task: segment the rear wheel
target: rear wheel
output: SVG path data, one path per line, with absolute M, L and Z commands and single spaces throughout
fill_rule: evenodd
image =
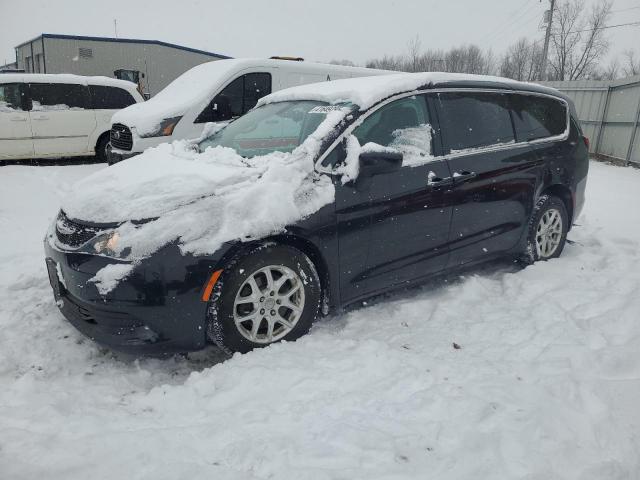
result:
M 567 210 L 563 201 L 556 197 L 549 195 L 543 195 L 538 201 L 534 209 L 529 225 L 527 248 L 523 259 L 528 263 L 559 257 L 564 249 L 569 225 L 569 220 Z
M 263 347 L 282 340 L 294 340 L 307 333 L 320 312 L 321 286 L 317 271 L 310 259 L 298 249 L 283 245 L 259 246 L 247 254 L 231 262 L 225 269 L 215 288 L 209 308 L 209 327 L 208 332 L 210 339 L 227 352 L 246 352 L 258 347 Z
M 110 146 L 110 138 L 109 133 L 103 133 L 99 138 L 95 148 L 95 152 L 96 158 L 99 162 L 103 163 L 108 161 L 108 150 Z

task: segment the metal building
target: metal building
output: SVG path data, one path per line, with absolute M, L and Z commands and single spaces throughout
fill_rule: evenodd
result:
M 64 35 L 43 33 L 39 36 L 15 47 L 16 55 L 16 67 L 30 73 L 69 73 L 81 75 L 99 75 L 133 81 L 139 85 L 142 93 L 153 96 L 178 76 L 194 66 L 206 62 L 230 57 L 214 53 L 155 40 L 148 40 Z
M 640 166 L 640 134 L 639 130 L 640 120 L 640 75 L 611 81 L 602 81 L 586 80 L 539 82 L 545 85 L 555 88 L 567 94 L 574 102 L 584 132 L 590 139 L 590 152 L 599 157 Z

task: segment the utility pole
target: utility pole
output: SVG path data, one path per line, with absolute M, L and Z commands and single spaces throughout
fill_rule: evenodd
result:
M 550 0 L 550 8 L 546 30 L 543 51 L 540 68 L 540 80 L 548 80 L 547 70 L 547 66 L 548 50 L 551 32 L 553 17 L 555 6 L 555 0 Z
M 113 23 L 114 21 L 114 32 L 115 38 L 118 38 L 117 25 L 117 19 L 114 18 Z

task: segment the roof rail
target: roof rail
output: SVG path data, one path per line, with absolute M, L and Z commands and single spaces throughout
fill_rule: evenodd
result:
M 271 56 L 270 59 L 281 60 L 296 61 L 300 62 L 304 61 L 304 58 L 300 57 L 284 56 Z

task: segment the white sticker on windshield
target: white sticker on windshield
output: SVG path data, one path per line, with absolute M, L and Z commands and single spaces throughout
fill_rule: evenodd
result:
M 328 105 L 324 106 L 317 106 L 311 109 L 308 113 L 324 113 L 322 114 L 328 113 L 333 111 L 337 111 L 341 109 L 341 107 L 337 105 Z

